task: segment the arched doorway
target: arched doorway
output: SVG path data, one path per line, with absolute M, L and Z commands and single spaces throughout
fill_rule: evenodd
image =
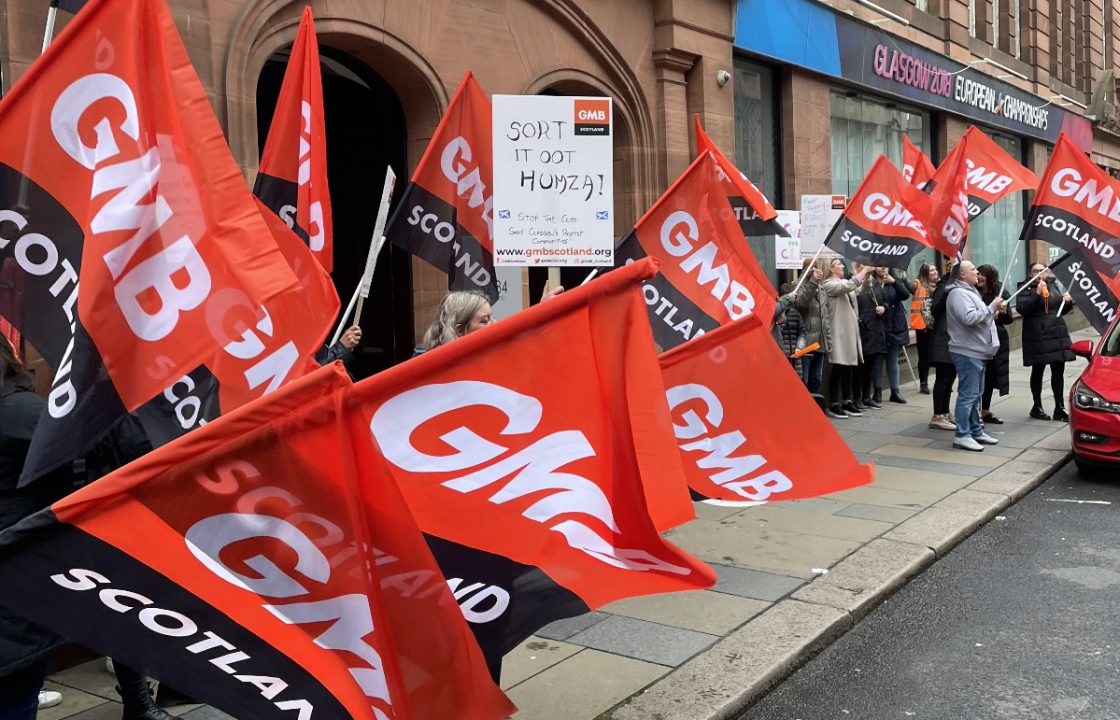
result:
M 407 179 L 407 142 L 405 117 L 398 95 L 377 73 L 349 54 L 320 45 L 326 131 L 328 175 L 333 214 L 335 258 L 332 278 L 344 307 L 360 279 L 365 263 L 387 164 L 398 175 L 394 202 Z M 360 379 L 410 357 L 413 347 L 412 276 L 410 255 L 387 244 L 383 249 L 362 318 L 363 340 L 357 351 L 352 371 Z M 258 145 L 262 152 L 287 65 L 288 47 L 272 55 L 260 71 L 256 94 Z

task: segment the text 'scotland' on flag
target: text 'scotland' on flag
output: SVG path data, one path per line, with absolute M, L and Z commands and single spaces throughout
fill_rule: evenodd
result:
M 501 720 L 515 710 L 492 681 L 482 655 L 403 498 L 372 443 L 367 417 L 349 396 L 354 387 L 338 365 L 319 370 L 144 457 L 0 533 L 0 602 L 40 625 L 152 675 L 241 720 L 291 720 L 295 718 L 353 718 L 357 720 Z
M 642 288 L 655 341 L 665 351 L 730 322 L 755 313 L 770 322 L 776 302 L 776 292 L 744 240 L 719 179 L 718 164 L 712 154 L 707 152 L 696 159 L 623 238 L 616 250 L 616 265 L 622 266 L 649 256 L 660 261 L 660 274 L 645 281 Z
M 639 285 L 653 274 L 654 262 L 645 260 L 616 271 L 361 382 L 354 387 L 370 418 L 374 436 L 450 583 L 464 592 L 464 611 L 493 668 L 518 643 L 550 621 L 587 612 L 624 597 L 709 587 L 715 576 L 706 565 L 665 541 L 658 533 L 694 518 Z M 470 588 L 483 588 L 486 602 L 470 603 Z
M 24 291 L 0 311 L 44 357 L 54 374 L 48 407 L 33 441 L 23 475 L 25 482 L 81 455 L 126 411 L 135 409 L 211 359 L 231 338 L 230 298 L 236 295 L 255 308 L 296 285 L 297 280 L 255 205 L 163 0 L 92 0 L 0 102 L 0 135 L 22 141 L 0 146 L 0 265 L 19 276 Z
M 905 181 L 901 174 L 885 156 L 879 156 L 845 208 L 840 220 L 824 241 L 828 247 L 843 256 L 866 266 L 908 268 L 913 257 L 931 242 L 926 225 L 930 212 L 930 198 L 922 191 Z
M 468 72 L 457 90 L 386 227 L 386 239 L 448 274 L 449 288 L 453 290 L 480 290 L 494 303 L 499 296 L 494 272 L 492 232 L 493 217 L 492 110 L 490 102 L 472 73 Z

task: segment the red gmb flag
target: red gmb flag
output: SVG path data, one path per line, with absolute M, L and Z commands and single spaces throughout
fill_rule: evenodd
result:
M 938 168 L 933 181 L 935 187 L 952 182 L 958 174 L 957 155 L 963 155 L 965 187 L 969 202 L 969 219 L 973 220 L 993 204 L 1012 192 L 1024 190 L 1033 190 L 1038 184 L 1038 177 L 1009 154 L 993 140 L 975 126 L 971 126 Z
M 1120 278 L 1105 276 L 1094 270 L 1082 253 L 1066 253 L 1060 260 L 1052 265 L 1052 271 L 1054 275 L 1068 291 L 1077 307 L 1096 330 L 1103 335 L 1120 312 Z
M 968 187 L 966 157 L 965 153 L 954 153 L 940 167 L 938 176 L 941 180 L 928 182 L 926 188 L 930 193 L 930 213 L 928 223 L 930 244 L 939 252 L 947 257 L 960 259 L 970 224 L 970 208 L 973 207 L 967 188 Z
M 777 220 L 777 213 L 766 198 L 750 180 L 731 163 L 703 129 L 698 113 L 694 115 L 698 156 L 707 151 L 711 152 L 717 161 L 720 179 L 744 236 L 750 237 L 771 235 L 788 236 L 788 232 Z
M 445 576 L 464 592 L 484 585 L 493 601 L 467 615 L 484 650 L 493 662 L 542 625 L 625 597 L 708 587 L 715 581 L 711 569 L 657 535 L 694 517 L 664 398 L 664 390 L 638 284 L 652 276 L 655 264 L 648 259 L 612 273 L 356 384 L 356 395 L 370 416 L 372 433 L 419 524 L 430 539 Z
M 304 8 L 259 166 L 254 193 L 294 231 L 310 248 L 316 259 L 329 272 L 333 266 L 333 239 L 331 206 L 328 185 L 322 84 L 318 48 L 311 7 Z
M 494 276 L 492 231 L 493 219 L 492 110 L 490 101 L 472 74 L 468 70 L 452 99 L 386 228 L 386 239 L 448 274 L 450 290 L 473 289 L 485 292 L 493 303 L 498 299 L 498 291 Z
M 912 143 L 908 135 L 904 133 L 902 137 L 903 144 L 902 159 L 902 174 L 907 181 L 920 188 L 924 188 L 927 182 L 934 177 L 936 171 L 928 156 Z
M 832 250 L 864 265 L 906 269 L 915 254 L 931 243 L 926 223 L 930 213 L 930 199 L 926 194 L 906 181 L 901 174 L 885 156 L 880 155 L 846 206 L 840 220 L 827 236 L 825 243 Z
M 155 676 L 242 720 L 288 720 L 296 718 L 499 720 L 515 710 L 490 679 L 481 654 L 408 509 L 370 439 L 367 419 L 348 396 L 352 389 L 346 373 L 337 364 L 294 382 L 267 398 L 220 419 L 86 487 L 0 535 L 0 601 L 45 627 Z
M 260 203 L 260 212 L 299 283 L 258 307 L 242 301 L 240 319 L 231 307 L 226 318 L 237 319 L 226 326 L 229 340 L 208 364 L 221 386 L 221 411 L 226 412 L 270 392 L 318 367 L 314 357 L 322 346 L 338 313 L 340 305 L 336 290 L 327 271 L 316 259 L 313 253 L 279 217 Z
M 1120 272 L 1120 184 L 1101 170 L 1063 133 L 1059 138 L 1041 180 L 1024 228 L 1024 238 L 1041 240 L 1064 249 L 1107 278 L 1115 278 Z
M 841 437 L 820 412 L 759 316 L 752 316 L 724 326 L 659 356 L 675 432 L 693 497 L 726 501 L 763 502 L 812 498 L 872 482 L 875 466 L 859 463 Z
M 719 180 L 718 162 L 710 152 L 705 152 L 696 159 L 623 238 L 616 250 L 616 264 L 621 266 L 646 257 L 658 258 L 660 274 L 645 281 L 642 288 L 655 341 L 663 349 L 669 349 L 734 320 L 756 313 L 770 321 L 775 304 L 775 291 L 745 242 Z
M 2 198 L 0 265 L 19 275 L 24 292 L 1 312 L 44 357 L 54 374 L 48 410 L 38 428 L 23 474 L 26 481 L 80 455 L 124 412 L 136 408 L 211 358 L 225 340 L 227 300 L 233 293 L 259 305 L 291 288 L 297 281 L 253 202 L 163 0 L 95 0 L 91 1 L 0 103 L 0 135 L 21 140 L 0 145 L 0 191 Z

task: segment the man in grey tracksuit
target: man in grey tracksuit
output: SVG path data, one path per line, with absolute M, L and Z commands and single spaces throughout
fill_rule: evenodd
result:
M 956 407 L 956 434 L 953 444 L 955 448 L 973 451 L 982 451 L 985 445 L 996 445 L 999 441 L 987 434 L 980 420 L 979 409 L 986 362 L 996 354 L 999 344 L 995 321 L 997 315 L 1006 310 L 1005 301 L 999 296 L 989 305 L 984 303 L 976 288 L 978 272 L 970 261 L 962 261 L 959 266 L 958 279 L 949 289 L 946 310 L 949 352 L 957 371 L 958 379 L 958 393 Z

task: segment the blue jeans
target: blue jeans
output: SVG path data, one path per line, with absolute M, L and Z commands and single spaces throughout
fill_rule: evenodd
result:
M 979 413 L 986 361 L 950 352 L 957 374 L 958 392 L 956 406 L 956 437 L 961 438 L 969 436 L 978 437 L 984 433 Z
M 890 389 L 896 392 L 900 390 L 899 367 L 899 354 L 901 350 L 901 346 L 895 345 L 888 345 L 886 355 L 886 363 L 887 375 Z M 877 380 L 880 376 L 876 374 Z
M 826 353 L 818 351 L 807 354 L 801 358 L 802 379 L 809 392 L 813 394 L 819 394 L 821 389 Z
M 45 682 L 48 668 L 48 660 L 44 659 L 0 678 L 0 720 L 35 720 L 38 706 L 38 694 Z

